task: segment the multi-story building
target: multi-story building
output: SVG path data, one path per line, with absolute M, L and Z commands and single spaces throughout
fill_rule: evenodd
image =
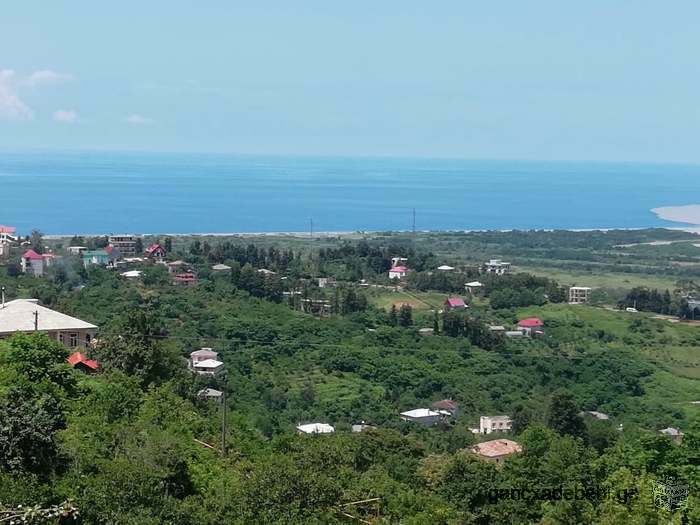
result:
M 118 249 L 122 257 L 136 257 L 136 246 L 137 244 L 136 237 L 132 235 L 120 234 L 122 235 L 115 235 L 109 236 L 108 243 Z
M 512 428 L 512 420 L 509 416 L 504 415 L 500 416 L 480 416 L 480 423 L 479 432 L 482 434 L 489 434 L 493 432 L 509 432 Z
M 487 273 L 493 273 L 497 275 L 503 275 L 510 272 L 512 266 L 510 262 L 505 262 L 500 259 L 492 259 L 484 264 L 484 268 Z
M 574 304 L 583 304 L 589 302 L 590 298 L 590 294 L 592 289 L 590 287 L 586 287 L 572 286 L 569 290 L 569 303 Z

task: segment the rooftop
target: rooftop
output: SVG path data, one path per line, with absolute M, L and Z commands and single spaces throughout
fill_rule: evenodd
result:
M 4 308 L 0 308 L 0 333 L 5 334 L 17 332 L 30 332 L 35 330 L 35 320 L 34 313 L 38 311 L 38 331 L 61 331 L 91 329 L 97 329 L 95 325 L 39 305 L 37 299 L 17 299 L 5 303 Z
M 417 418 L 439 416 L 439 413 L 426 408 L 420 408 L 414 409 L 409 411 L 403 412 L 399 415 L 406 417 L 411 418 Z
M 388 271 L 393 272 L 405 273 L 409 270 L 404 266 L 396 266 L 394 267 L 393 267 Z
M 322 423 L 309 423 L 307 424 L 299 425 L 296 427 L 298 431 L 303 433 L 310 434 L 321 434 L 332 433 L 335 431 L 334 427 L 328 424 Z
M 223 365 L 224 363 L 220 361 L 213 359 L 205 359 L 207 360 L 200 361 L 193 364 L 193 366 L 197 368 L 214 369 L 219 367 Z
M 205 388 L 201 390 L 196 394 L 200 397 L 221 397 L 223 396 L 223 392 L 212 388 Z
M 536 317 L 531 317 L 533 318 L 527 318 L 522 320 L 518 322 L 518 326 L 523 327 L 540 327 L 544 325 L 543 321 L 540 319 Z
M 472 447 L 471 451 L 484 457 L 493 458 L 499 457 L 516 453 L 522 451 L 522 448 L 520 444 L 514 441 L 506 439 L 498 439 L 477 444 Z
M 74 367 L 79 364 L 82 364 L 93 370 L 97 370 L 99 367 L 99 363 L 95 360 L 89 359 L 80 352 L 75 352 L 68 357 L 67 360 L 70 365 Z
M 43 259 L 42 255 L 38 254 L 38 253 L 31 249 L 29 249 L 23 254 L 23 258 L 33 260 L 43 260 Z
M 455 307 L 466 307 L 466 305 L 463 299 L 458 297 L 451 297 L 446 299 L 444 304 L 454 308 Z
M 458 409 L 458 404 L 454 400 L 448 399 L 437 401 L 432 404 L 430 407 L 439 410 L 446 410 L 453 411 Z
M 437 270 L 446 271 L 450 271 L 455 269 L 455 268 L 448 265 L 442 265 L 438 267 Z

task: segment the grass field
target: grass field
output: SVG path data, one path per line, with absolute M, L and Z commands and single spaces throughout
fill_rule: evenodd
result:
M 436 309 L 440 309 L 448 294 L 437 292 L 418 292 L 394 291 L 386 289 L 380 290 L 373 290 L 368 293 L 368 299 L 371 304 L 375 306 L 386 310 L 390 309 L 393 304 L 398 308 L 403 304 L 409 304 L 415 311 L 424 311 Z
M 643 286 L 651 288 L 666 289 L 672 290 L 675 286 L 677 278 L 659 275 L 609 272 L 588 272 L 550 268 L 541 268 L 518 265 L 514 270 L 530 273 L 539 276 L 548 277 L 557 281 L 562 285 L 590 286 L 596 288 L 619 289 L 629 289 L 639 286 Z

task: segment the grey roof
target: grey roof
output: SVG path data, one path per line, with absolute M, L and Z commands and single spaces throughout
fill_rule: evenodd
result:
M 673 436 L 682 436 L 683 434 L 679 429 L 672 427 L 668 427 L 666 428 L 659 431 L 659 432 L 666 435 Z
M 198 392 L 198 396 L 201 397 L 221 397 L 223 396 L 223 392 L 212 388 L 204 388 Z
M 227 265 L 223 264 L 217 264 L 212 266 L 212 270 L 219 271 L 231 270 L 231 267 Z
M 4 308 L 0 308 L 0 334 L 6 334 L 16 332 L 30 332 L 35 330 L 35 319 L 34 312 L 38 312 L 38 331 L 61 331 L 91 329 L 98 329 L 95 325 L 39 305 L 36 299 L 17 299 L 4 304 Z

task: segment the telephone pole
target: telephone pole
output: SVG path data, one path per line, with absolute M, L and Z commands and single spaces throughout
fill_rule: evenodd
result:
M 38 319 L 39 315 L 38 311 L 36 311 L 33 313 L 34 319 L 34 330 L 37 331 L 38 331 Z
M 222 431 L 221 452 L 223 457 L 227 456 L 226 455 L 226 434 L 227 414 L 226 393 L 226 389 L 223 389 L 222 404 Z

